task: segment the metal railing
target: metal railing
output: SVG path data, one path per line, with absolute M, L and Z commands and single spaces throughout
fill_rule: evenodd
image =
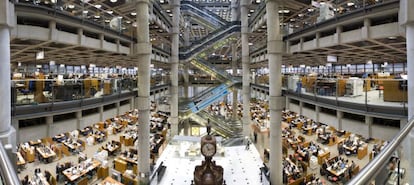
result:
M 397 149 L 402 143 L 403 141 L 410 132 L 412 129 L 414 125 L 414 119 L 410 119 L 410 120 L 406 126 L 402 128 L 400 132 L 395 136 L 375 158 L 371 161 L 354 177 L 347 183 L 348 185 L 369 184 L 374 178 L 378 176 L 382 169 L 384 169 L 389 162 L 390 158 L 394 155 L 394 153 Z M 400 170 L 399 168 L 398 171 Z
M 4 145 L 0 143 L 0 172 L 1 178 L 0 180 L 4 180 L 3 181 L 2 183 L 8 185 L 20 185 L 20 182 L 18 177 L 15 171 L 13 170 L 15 169 L 5 150 L 3 146 Z

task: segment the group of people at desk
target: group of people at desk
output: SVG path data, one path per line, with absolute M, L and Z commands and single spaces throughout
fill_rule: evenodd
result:
M 283 183 L 287 184 L 288 183 L 301 182 L 298 184 L 303 185 L 323 185 L 323 184 L 322 180 L 318 178 L 313 174 L 305 176 L 306 172 L 306 165 L 305 163 L 296 161 L 292 156 L 287 157 L 289 158 L 284 159 L 283 164 Z
M 341 141 L 338 145 L 338 151 L 341 156 L 341 154 L 350 155 L 357 154 L 359 148 L 366 144 L 365 143 L 364 141 L 363 141 L 358 137 L 351 135 L 351 136 L 347 138 L 342 142 Z
M 27 175 L 21 180 L 21 184 L 24 185 L 36 185 L 40 184 L 45 185 L 52 184 L 56 184 L 56 179 L 50 172 L 46 170 L 43 173 L 40 168 L 36 168 L 33 175 L 29 177 L 29 175 Z
M 322 165 L 320 169 L 320 174 L 322 175 L 326 175 L 328 180 L 334 182 L 342 181 L 342 182 L 352 178 L 354 168 L 356 168 L 356 163 L 355 165 L 354 161 L 349 162 L 348 160 L 343 158 L 339 156 L 338 156 L 328 160 L 326 158 L 325 162 Z

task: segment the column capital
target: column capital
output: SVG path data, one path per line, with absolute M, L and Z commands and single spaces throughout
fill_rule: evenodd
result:
M 405 25 L 410 23 L 414 23 L 414 11 L 409 11 L 412 10 L 414 7 L 414 1 L 410 0 L 400 0 L 399 14 L 399 18 L 398 18 L 400 26 L 405 26 Z
M 14 7 L 14 4 L 6 0 L 2 0 L 1 2 L 0 0 L 0 26 L 5 26 L 11 28 L 15 26 L 16 24 L 16 19 Z

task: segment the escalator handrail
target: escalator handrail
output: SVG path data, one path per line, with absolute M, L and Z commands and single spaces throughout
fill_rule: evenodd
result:
M 188 48 L 187 47 L 179 49 L 186 52 L 180 52 L 179 55 L 179 59 L 181 60 L 185 60 L 191 58 L 191 57 L 207 48 L 210 45 L 225 37 L 227 37 L 231 36 L 231 33 L 238 32 L 240 32 L 241 28 L 240 24 L 232 23 L 229 24 L 233 24 L 232 25 L 223 30 L 221 30 L 217 33 L 211 33 L 207 36 L 202 39 L 202 41 L 193 43 L 193 45 Z M 238 23 L 240 23 L 239 20 Z
M 188 6 L 188 7 L 192 7 L 192 8 L 200 11 L 204 13 L 204 14 L 208 14 L 209 16 L 213 17 L 218 21 L 222 23 L 220 24 L 224 24 L 228 22 L 227 21 L 218 15 L 211 12 L 202 7 L 195 3 L 191 1 L 182 1 L 181 4 L 181 8 Z

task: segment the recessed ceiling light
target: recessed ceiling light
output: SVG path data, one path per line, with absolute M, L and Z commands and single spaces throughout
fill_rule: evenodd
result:
M 136 14 L 138 13 L 134 12 L 129 13 L 133 16 L 138 15 Z
M 75 6 L 76 5 L 70 4 L 68 6 L 69 9 L 73 9 Z
M 110 2 L 114 3 L 118 1 L 116 0 L 110 0 Z
M 112 14 L 114 12 L 112 11 L 107 11 L 108 14 Z
M 93 6 L 96 8 L 99 9 L 101 8 L 101 5 L 99 4 L 97 4 Z

